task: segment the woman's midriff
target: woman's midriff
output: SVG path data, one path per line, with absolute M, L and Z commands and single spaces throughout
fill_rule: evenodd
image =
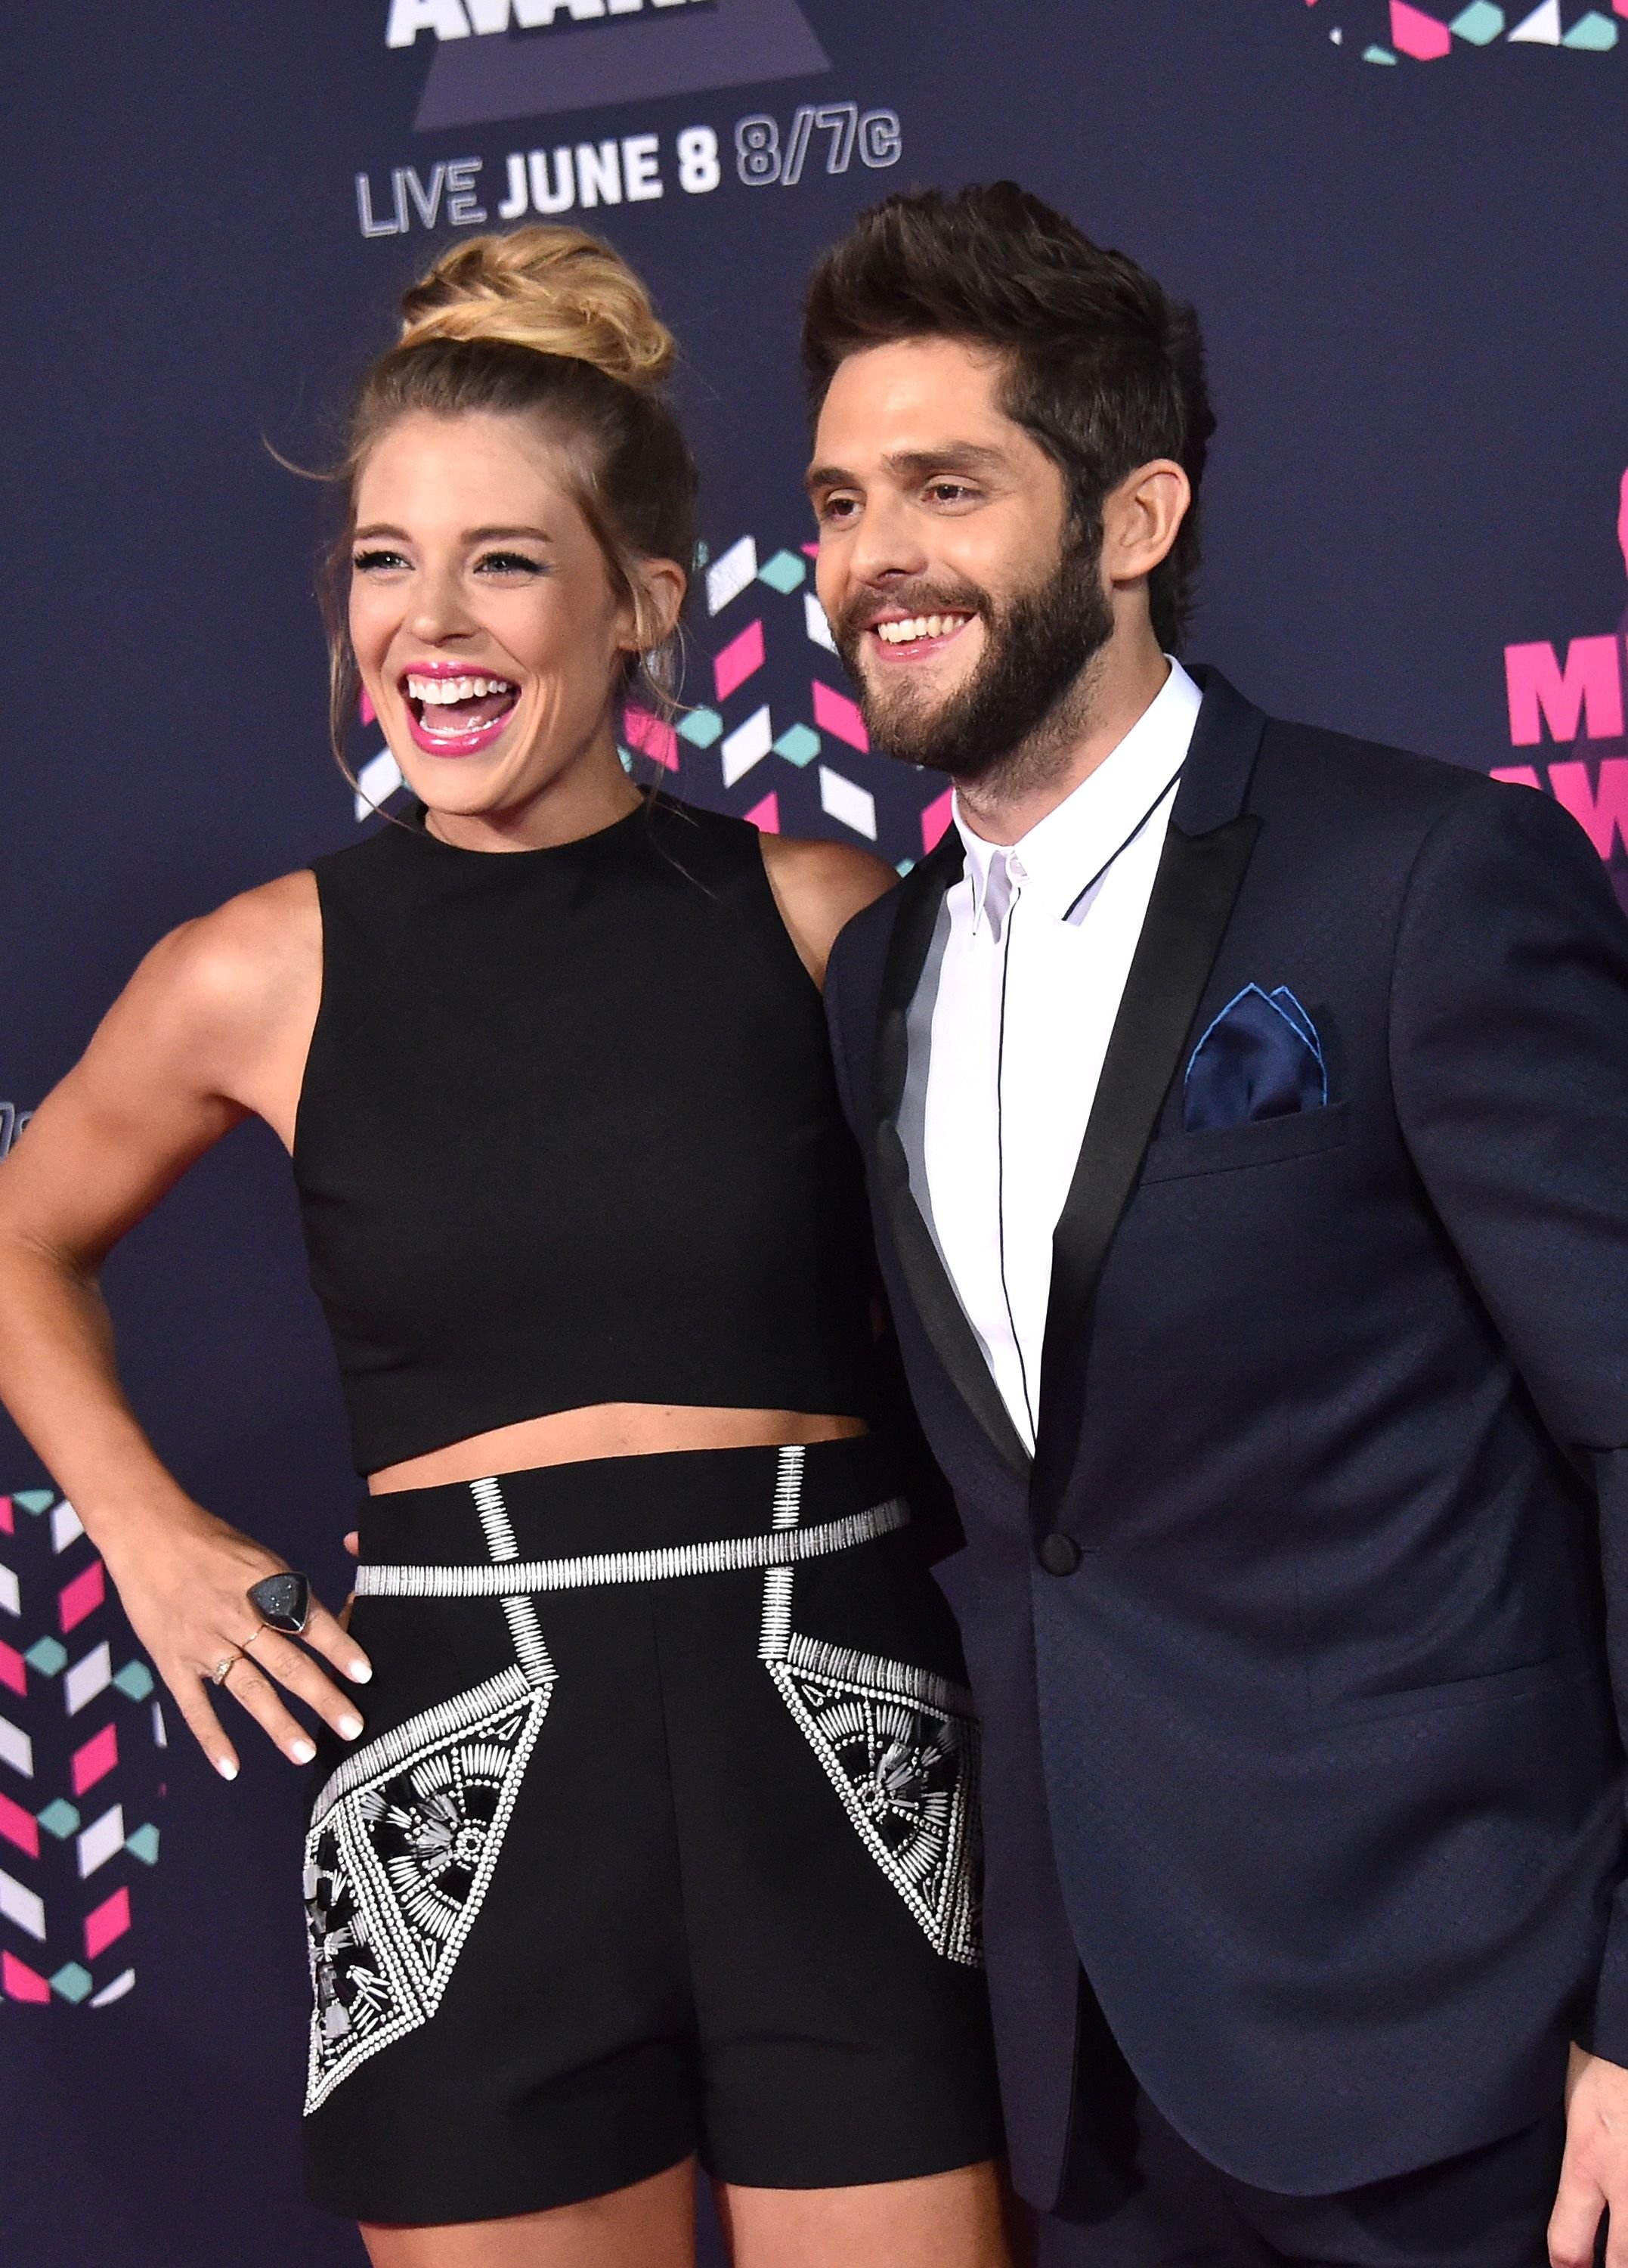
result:
M 862 1435 L 869 1430 L 864 1419 L 788 1411 L 611 1403 L 564 1411 L 497 1428 L 380 1469 L 368 1477 L 370 1493 L 383 1494 L 588 1460 L 703 1449 L 807 1445 Z

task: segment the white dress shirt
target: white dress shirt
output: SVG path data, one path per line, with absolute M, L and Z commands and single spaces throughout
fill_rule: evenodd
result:
M 1198 685 L 1173 661 L 1166 683 L 1140 718 L 1100 766 L 1023 838 L 1005 849 L 983 840 L 954 809 L 967 858 L 963 876 L 948 894 L 909 1019 L 909 1071 L 900 1121 L 913 1192 L 1020 1437 L 1033 1450 L 1054 1232 L 1070 1183 L 1148 902 L 1201 697 Z

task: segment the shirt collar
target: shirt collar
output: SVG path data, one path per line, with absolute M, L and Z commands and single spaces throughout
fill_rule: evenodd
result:
M 1169 675 L 1155 699 L 1110 755 L 1068 796 L 1016 843 L 996 846 L 976 833 L 962 816 L 957 795 L 952 801 L 953 818 L 964 848 L 975 932 L 980 925 L 986 903 L 997 926 L 1003 918 L 1014 881 L 1043 909 L 1061 920 L 1108 859 L 1119 850 L 1184 763 L 1202 697 L 1199 687 L 1173 658 Z

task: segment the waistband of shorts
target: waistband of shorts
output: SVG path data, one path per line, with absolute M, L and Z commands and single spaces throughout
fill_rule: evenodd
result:
M 474 1481 L 367 1497 L 359 1510 L 360 1558 L 355 1587 L 360 1596 L 496 1597 L 779 1565 L 845 1550 L 907 1524 L 897 1460 L 884 1437 L 870 1434 L 794 1448 L 756 1447 L 661 1453 L 530 1469 Z

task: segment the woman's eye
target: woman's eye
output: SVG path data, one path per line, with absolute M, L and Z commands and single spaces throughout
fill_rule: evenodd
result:
M 481 556 L 476 563 L 476 573 L 539 575 L 546 571 L 543 563 L 528 556 L 512 552 L 492 552 Z
M 359 550 L 353 556 L 353 571 L 358 573 L 400 569 L 407 564 L 401 554 L 381 549 Z

